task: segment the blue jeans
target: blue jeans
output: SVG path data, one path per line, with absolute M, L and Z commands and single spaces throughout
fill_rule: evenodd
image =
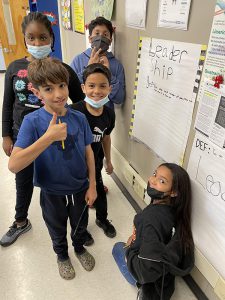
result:
M 126 249 L 124 248 L 125 244 L 124 242 L 117 242 L 114 246 L 112 250 L 112 254 L 118 266 L 120 271 L 127 281 L 132 285 L 136 286 L 136 281 L 133 277 L 129 271 L 127 267 L 127 264 L 125 259 L 125 255 Z

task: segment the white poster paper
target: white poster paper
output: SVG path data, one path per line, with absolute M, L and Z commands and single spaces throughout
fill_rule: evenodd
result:
M 199 64 L 199 60 L 201 51 L 201 45 L 172 41 L 147 38 L 143 38 L 140 53 L 140 64 L 138 70 L 137 94 L 136 97 L 133 128 L 132 135 L 136 138 L 144 143 L 163 159 L 167 161 L 174 162 L 182 164 L 188 136 L 192 119 L 192 114 L 196 95 L 192 92 L 195 85 L 195 80 Z
M 135 0 L 126 0 L 125 3 L 125 12 L 126 24 L 127 26 L 139 29 L 143 29 L 145 28 L 146 14 L 147 0 L 139 0 L 137 6 L 137 1 Z
M 163 27 L 177 29 L 187 30 L 188 24 L 188 20 L 190 8 L 191 0 L 184 0 L 186 1 L 178 0 L 160 0 L 159 6 L 158 23 L 158 27 Z
M 197 115 L 196 119 L 195 128 L 201 132 L 213 142 L 217 145 L 222 148 L 224 147 L 225 139 L 225 90 L 222 88 L 218 89 L 212 86 L 205 84 L 203 93 L 200 101 Z
M 225 245 L 225 152 L 212 143 L 205 137 L 197 132 L 193 145 L 188 167 L 188 172 L 192 180 L 193 201 L 192 216 L 192 228 L 195 245 L 220 274 L 225 278 L 225 257 L 224 253 Z

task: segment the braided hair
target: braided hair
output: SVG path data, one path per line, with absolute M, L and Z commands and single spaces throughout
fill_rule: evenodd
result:
M 39 12 L 31 12 L 26 16 L 24 17 L 21 25 L 23 34 L 25 35 L 26 29 L 29 24 L 33 22 L 37 22 L 42 24 L 45 26 L 49 33 L 52 38 L 52 43 L 51 47 L 53 52 L 54 50 L 55 36 L 52 27 L 52 25 L 47 16 Z

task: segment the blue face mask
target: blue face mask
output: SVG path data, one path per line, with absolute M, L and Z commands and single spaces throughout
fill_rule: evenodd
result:
M 42 46 L 32 46 L 27 44 L 27 49 L 30 54 L 35 58 L 37 59 L 41 59 L 46 57 L 52 52 L 51 45 L 51 44 L 46 45 Z
M 106 97 L 98 101 L 93 100 L 90 98 L 86 96 L 84 100 L 87 103 L 94 108 L 100 108 L 106 104 L 108 102 L 109 102 L 108 94 Z

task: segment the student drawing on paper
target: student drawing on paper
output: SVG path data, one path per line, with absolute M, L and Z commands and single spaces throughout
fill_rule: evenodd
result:
M 225 5 L 224 1 L 220 0 L 217 0 L 216 6 L 217 5 L 220 9 L 214 13 L 216 14 L 214 15 L 218 15 L 224 13 L 225 13 Z
M 175 4 L 176 6 L 177 2 L 176 4 L 177 0 L 172 0 L 172 5 Z

